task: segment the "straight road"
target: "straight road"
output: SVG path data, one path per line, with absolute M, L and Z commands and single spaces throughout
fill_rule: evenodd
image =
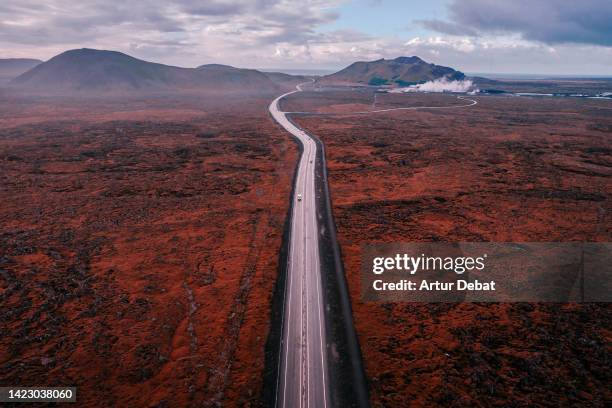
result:
M 293 124 L 279 107 L 280 100 L 289 95 L 302 90 L 300 84 L 295 91 L 279 96 L 269 106 L 270 113 L 277 122 L 301 142 L 303 149 L 298 166 L 294 189 L 293 205 L 288 262 L 288 273 L 284 307 L 282 341 L 276 404 L 279 407 L 304 407 L 323 408 L 328 406 L 329 398 L 324 310 L 319 252 L 319 240 L 315 188 L 316 142 L 302 130 Z

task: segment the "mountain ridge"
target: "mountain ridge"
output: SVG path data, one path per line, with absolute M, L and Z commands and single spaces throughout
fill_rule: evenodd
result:
M 176 90 L 198 90 L 244 92 L 278 92 L 279 86 L 270 77 L 256 70 L 244 69 L 218 64 L 206 64 L 196 68 L 186 68 L 145 61 L 117 51 L 101 50 L 83 48 L 66 51 L 35 67 L 13 79 L 9 85 L 30 90 L 57 91 L 95 91 L 99 92 L 112 91 L 153 91 Z
M 465 79 L 465 75 L 461 72 L 449 67 L 429 63 L 416 56 L 401 56 L 394 59 L 380 59 L 372 61 L 358 61 L 335 73 L 323 77 L 319 82 L 328 83 L 350 83 L 371 85 L 378 86 L 382 85 L 401 86 L 406 86 L 429 81 L 441 78 L 445 78 L 449 80 L 460 80 Z
M 0 59 L 0 84 L 6 83 L 27 71 L 43 62 L 43 61 L 37 59 L 27 58 L 7 58 L 5 59 Z

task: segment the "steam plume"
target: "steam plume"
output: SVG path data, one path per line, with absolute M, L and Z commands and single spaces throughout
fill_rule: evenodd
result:
M 391 91 L 396 93 L 411 92 L 450 92 L 465 93 L 474 90 L 474 83 L 470 80 L 461 80 L 449 81 L 447 78 L 443 77 L 420 84 L 412 85 L 408 87 L 395 89 Z

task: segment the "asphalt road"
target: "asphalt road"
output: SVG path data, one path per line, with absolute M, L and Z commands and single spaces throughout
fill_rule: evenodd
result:
M 439 106 L 421 106 L 401 107 L 369 110 L 365 111 L 343 112 L 305 112 L 301 111 L 291 112 L 285 112 L 285 114 L 302 114 L 328 116 L 339 116 L 362 115 L 369 114 L 390 112 L 394 111 L 413 110 L 445 109 L 461 108 L 473 106 L 479 103 L 476 100 L 461 96 L 456 96 L 458 100 L 468 101 L 468 103 L 459 105 Z M 377 102 L 377 94 L 375 94 L 374 99 L 373 106 L 375 106 Z M 295 92 L 291 92 L 289 93 L 282 96 L 285 96 Z
M 324 309 L 318 238 L 319 240 L 315 192 L 315 179 L 316 145 L 314 140 L 288 120 L 286 113 L 279 110 L 279 101 L 287 95 L 301 91 L 299 84 L 297 90 L 280 96 L 270 104 L 269 111 L 274 119 L 301 142 L 303 149 L 298 166 L 294 189 L 293 206 L 288 263 L 288 273 L 284 305 L 282 342 L 276 405 L 280 407 L 328 407 L 329 397 Z M 302 200 L 298 201 L 298 194 L 302 195 Z
M 326 339 L 324 313 L 325 309 L 322 293 L 322 282 L 319 253 L 319 231 L 315 195 L 315 179 L 316 143 L 308 134 L 294 124 L 287 118 L 287 114 L 309 112 L 284 112 L 280 110 L 279 103 L 285 96 L 302 91 L 300 84 L 296 90 L 279 96 L 269 106 L 270 113 L 277 122 L 300 141 L 303 147 L 295 180 L 288 263 L 288 273 L 283 314 L 282 343 L 279 365 L 279 380 L 277 390 L 276 403 L 277 407 L 310 407 L 323 408 L 330 405 L 326 347 Z M 351 114 L 379 113 L 400 110 L 435 109 L 461 108 L 476 105 L 477 101 L 459 96 L 458 98 L 469 102 L 467 104 L 435 107 L 405 107 L 356 112 Z M 298 195 L 302 195 L 302 200 L 298 200 Z

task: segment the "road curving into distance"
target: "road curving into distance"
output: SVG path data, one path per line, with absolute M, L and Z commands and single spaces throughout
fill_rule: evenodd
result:
M 286 96 L 302 90 L 299 84 L 296 90 L 280 96 L 270 104 L 269 110 L 273 118 L 284 128 L 299 140 L 303 148 L 299 163 L 295 180 L 287 271 L 287 279 L 284 304 L 281 353 L 279 361 L 278 383 L 276 401 L 277 407 L 303 407 L 324 408 L 329 406 L 329 392 L 326 333 L 319 248 L 317 212 L 315 196 L 315 167 L 317 150 L 315 141 L 302 130 L 295 126 L 279 108 L 279 101 Z
M 331 116 L 342 116 L 359 115 L 397 111 L 410 110 L 418 110 L 423 109 L 427 110 L 432 109 L 447 109 L 471 107 L 479 103 L 478 101 L 462 96 L 456 96 L 458 100 L 468 101 L 468 103 L 458 105 L 440 106 L 421 106 L 403 107 L 379 109 L 365 111 L 345 112 L 302 112 L 298 111 L 294 112 L 283 112 L 286 114 L 299 114 L 308 115 Z M 283 97 L 296 92 L 298 91 L 294 91 L 283 95 Z
M 469 107 L 477 104 L 478 102 L 475 100 L 461 96 L 457 96 L 457 99 L 468 101 L 468 103 L 459 105 L 441 106 L 431 106 L 409 107 L 403 107 L 393 108 L 381 109 L 366 111 L 360 111 L 346 114 L 363 114 L 380 113 L 394 111 L 407 110 L 430 109 L 443 109 L 458 108 Z
M 280 101 L 287 96 L 301 91 L 306 82 L 298 85 L 295 90 L 277 97 L 269 106 L 269 111 L 274 120 L 300 141 L 302 150 L 295 178 L 287 262 L 287 273 L 283 305 L 280 354 L 278 364 L 275 406 L 284 408 L 305 407 L 324 408 L 335 405 L 340 400 L 329 393 L 335 392 L 332 388 L 337 381 L 330 381 L 329 357 L 327 353 L 329 336 L 326 332 L 326 311 L 329 305 L 325 301 L 320 249 L 320 237 L 325 229 L 325 224 L 319 225 L 317 206 L 316 185 L 317 141 L 293 123 L 286 115 L 293 114 L 312 114 L 329 115 L 325 113 L 295 112 L 285 112 L 280 109 Z M 458 95 L 458 99 L 467 100 L 468 104 L 437 107 L 402 107 L 331 115 L 341 115 L 379 113 L 400 110 L 455 108 L 473 106 L 478 102 Z M 361 390 L 356 405 L 367 406 L 367 390 Z M 353 358 L 360 354 L 355 340 L 356 350 L 352 351 Z M 345 308 L 350 316 L 350 303 Z M 351 318 L 344 318 L 352 325 Z M 365 380 L 360 383 L 365 387 Z M 355 334 L 351 331 L 353 339 Z

